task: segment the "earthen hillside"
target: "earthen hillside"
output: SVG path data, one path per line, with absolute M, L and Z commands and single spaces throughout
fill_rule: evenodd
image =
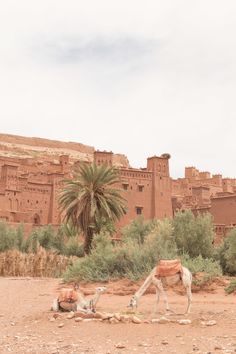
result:
M 31 158 L 43 160 L 53 161 L 53 159 L 57 159 L 59 155 L 69 155 L 71 161 L 76 160 L 89 161 L 93 161 L 94 153 L 95 149 L 94 147 L 75 142 L 65 142 L 34 137 L 25 137 L 14 135 L 4 134 L 0 134 L 0 156 L 6 157 L 23 158 Z M 127 157 L 123 155 L 119 154 L 114 154 L 113 159 L 115 165 L 120 166 L 128 167 L 129 163 Z

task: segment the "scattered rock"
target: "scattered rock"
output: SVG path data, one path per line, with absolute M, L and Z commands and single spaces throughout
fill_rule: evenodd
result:
M 58 326 L 60 328 L 64 327 L 64 323 L 59 323 Z
M 96 312 L 94 315 L 94 318 L 101 319 L 103 319 L 104 314 L 100 312 Z
M 162 340 L 161 343 L 163 345 L 168 345 L 170 343 L 166 340 Z
M 109 313 L 105 313 L 102 315 L 102 319 L 104 320 L 109 319 L 115 316 L 113 315 L 115 314 Z
M 56 319 L 61 316 L 59 313 L 55 313 L 54 312 L 53 317 Z
M 119 349 L 122 349 L 127 347 L 125 345 L 121 343 L 117 343 L 116 345 L 115 343 L 115 347 Z
M 164 317 L 162 317 L 159 319 L 153 319 L 152 318 L 151 323 L 155 323 L 164 324 L 168 323 L 171 321 L 169 319 L 163 316 Z
M 163 324 L 169 323 L 171 321 L 169 319 L 163 316 L 159 319 L 158 323 Z
M 130 322 L 130 317 L 127 315 L 121 315 L 120 320 L 123 324 L 124 323 Z
M 138 346 L 147 347 L 151 347 L 151 345 L 147 343 L 138 343 Z
M 132 318 L 132 322 L 136 324 L 138 324 L 142 323 L 141 318 L 140 320 L 137 316 L 133 316 Z
M 199 351 L 200 350 L 194 343 L 193 346 L 193 351 Z
M 212 326 L 216 325 L 217 322 L 214 320 L 209 321 L 205 322 L 205 325 L 208 326 Z
M 218 345 L 218 344 L 214 346 L 214 349 L 217 350 L 223 350 L 223 349 L 222 345 Z
M 86 313 L 78 311 L 77 311 L 75 315 L 77 316 L 75 317 L 80 317 L 88 319 L 91 318 L 95 318 L 95 313 Z
M 146 319 L 142 322 L 146 324 L 150 324 L 152 322 L 150 320 Z
M 49 321 L 52 322 L 56 321 L 56 318 L 55 317 L 51 317 L 50 316 Z
M 159 323 L 159 319 L 153 319 L 152 318 L 151 323 Z
M 115 324 L 119 323 L 119 320 L 114 317 L 110 318 L 109 319 L 108 321 L 110 322 L 108 323 Z
M 75 320 L 75 322 L 79 322 L 83 321 L 83 318 L 81 317 L 76 317 Z
M 182 325 L 186 325 L 191 324 L 191 320 L 187 319 L 181 319 L 176 321 L 178 322 L 178 323 Z
M 67 319 L 72 319 L 75 315 L 76 314 L 72 311 L 67 315 Z
M 115 317 L 119 322 L 121 319 L 121 315 L 119 313 L 115 313 L 114 315 L 114 319 Z

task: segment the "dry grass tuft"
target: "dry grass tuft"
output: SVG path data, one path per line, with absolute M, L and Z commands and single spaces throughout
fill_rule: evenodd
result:
M 73 262 L 76 257 L 68 257 L 56 254 L 56 253 L 47 251 L 41 247 L 39 247 L 36 253 L 22 253 L 17 250 L 11 250 L 1 253 L 0 254 L 0 276 L 21 276 L 44 277 L 58 277 L 66 270 L 69 265 L 73 264 Z

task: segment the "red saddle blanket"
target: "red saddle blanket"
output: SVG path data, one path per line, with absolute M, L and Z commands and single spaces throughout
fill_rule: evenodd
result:
M 183 274 L 183 270 L 182 268 L 181 261 L 177 259 L 173 260 L 160 260 L 156 267 L 156 272 L 155 276 L 158 278 L 170 276 L 172 276 L 178 273 Z
M 59 303 L 63 302 L 72 303 L 77 301 L 78 300 L 78 296 L 76 291 L 73 289 L 69 289 L 69 288 L 67 289 L 62 289 L 58 297 L 58 301 Z

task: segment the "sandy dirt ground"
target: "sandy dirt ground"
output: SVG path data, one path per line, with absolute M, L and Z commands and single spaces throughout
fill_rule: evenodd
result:
M 49 353 L 53 354 L 62 353 L 81 354 L 94 353 L 98 354 L 137 353 L 147 354 L 152 353 L 203 353 L 207 354 L 214 353 L 236 353 L 236 295 L 226 295 L 223 286 L 216 286 L 211 293 L 205 292 L 193 293 L 192 313 L 187 317 L 180 315 L 184 312 L 186 305 L 186 297 L 172 290 L 167 290 L 168 297 L 171 308 L 180 314 L 167 316 L 171 321 L 165 324 L 144 322 L 144 320 L 152 318 L 152 311 L 155 300 L 155 295 L 148 293 L 141 298 L 138 310 L 143 322 L 141 324 L 129 323 L 121 323 L 113 324 L 106 322 L 75 322 L 75 319 L 67 319 L 67 313 L 62 313 L 54 322 L 50 321 L 53 314 L 50 310 L 52 299 L 58 295 L 59 279 L 33 278 L 0 278 L 0 353 L 36 353 Z M 98 304 L 98 311 L 107 312 L 125 312 L 130 298 L 126 293 L 134 290 L 126 284 L 128 288 L 125 294 L 123 283 L 107 283 L 108 292 L 102 295 Z M 89 298 L 94 290 L 95 284 L 83 285 L 85 292 Z M 176 320 L 189 318 L 192 323 L 185 325 L 180 325 Z M 154 318 L 160 318 L 164 313 L 164 306 L 161 300 L 158 315 Z

